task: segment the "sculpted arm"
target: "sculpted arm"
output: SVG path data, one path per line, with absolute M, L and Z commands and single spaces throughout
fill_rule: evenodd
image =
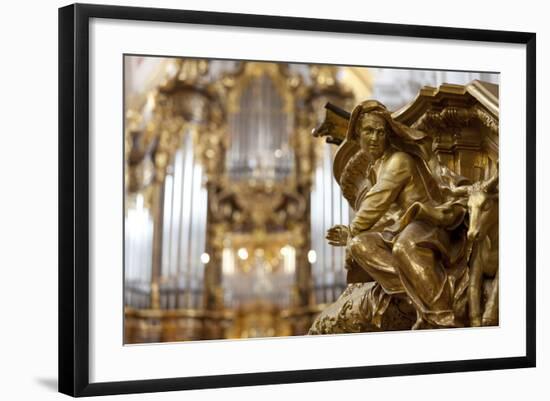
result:
M 393 202 L 396 200 L 404 186 L 411 178 L 415 165 L 410 155 L 402 152 L 397 152 L 392 155 L 389 160 L 385 163 L 376 183 L 365 196 L 351 224 L 351 234 L 354 236 L 363 231 L 369 230 L 387 211 Z

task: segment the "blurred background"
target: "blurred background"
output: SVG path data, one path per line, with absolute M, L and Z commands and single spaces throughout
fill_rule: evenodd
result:
M 324 118 L 324 106 L 328 101 L 350 112 L 356 103 L 371 98 L 377 99 L 393 111 L 410 103 L 424 86 L 438 87 L 442 83 L 465 84 L 475 79 L 498 83 L 499 74 L 237 61 L 125 56 L 125 261 L 124 270 L 125 322 L 125 343 L 134 343 L 301 335 L 306 333 L 317 314 L 340 295 L 346 286 L 343 248 L 330 247 L 324 239 L 326 230 L 336 224 L 348 224 L 353 215 L 332 175 L 332 157 L 336 148 L 311 135 Z

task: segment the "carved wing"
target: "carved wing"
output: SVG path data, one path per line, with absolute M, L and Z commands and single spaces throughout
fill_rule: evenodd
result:
M 455 174 L 466 178 L 473 183 L 493 176 L 498 171 L 499 116 L 498 85 L 476 80 L 466 85 L 443 84 L 439 88 L 427 87 L 422 88 L 416 98 L 403 108 L 392 113 L 392 118 L 405 125 L 426 132 L 432 141 L 432 149 L 436 163 Z M 312 134 L 318 137 L 326 137 L 328 143 L 339 145 L 333 163 L 334 177 L 341 187 L 344 195 L 353 208 L 358 195 L 370 185 L 366 176 L 368 160 L 358 155 L 359 147 L 355 142 L 346 140 L 346 135 L 350 113 L 333 105 L 328 102 L 325 120 Z

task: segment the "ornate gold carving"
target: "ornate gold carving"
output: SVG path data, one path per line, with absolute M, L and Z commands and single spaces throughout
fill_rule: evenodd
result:
M 199 142 L 197 132 L 206 128 L 216 131 L 223 121 L 223 116 L 214 91 L 209 85 L 208 72 L 208 62 L 204 60 L 186 59 L 176 59 L 171 63 L 164 81 L 148 95 L 148 100 L 141 113 L 131 112 L 127 113 L 125 147 L 127 166 L 126 180 L 128 193 L 139 192 L 144 196 L 146 207 L 150 209 L 153 220 L 153 242 L 151 292 L 151 307 L 160 308 L 160 268 L 161 260 L 164 187 L 164 183 L 168 168 L 172 163 L 174 155 L 181 145 L 184 134 L 192 135 L 195 142 Z M 200 150 L 206 159 L 213 152 L 219 151 L 216 147 L 219 141 L 211 140 L 208 147 L 202 140 Z M 214 174 L 212 165 L 206 166 L 207 174 Z
M 412 308 L 404 302 L 392 299 L 384 293 L 379 285 L 372 282 L 348 284 L 345 290 L 335 302 L 323 310 L 314 322 L 309 331 L 310 335 L 368 332 L 410 329 L 415 320 L 411 318 Z
M 250 319 L 225 309 L 221 265 L 224 242 L 245 243 L 251 248 L 263 249 L 266 254 L 277 252 L 286 244 L 296 248 L 297 270 L 290 309 L 274 311 L 284 328 L 276 334 L 281 335 L 305 333 L 318 309 L 312 302 L 310 268 L 307 258 L 309 247 L 309 197 L 313 173 L 317 162 L 319 142 L 309 134 L 320 118 L 320 105 L 330 101 L 345 108 L 353 103 L 353 94 L 342 86 L 338 76 L 338 68 L 327 66 L 306 66 L 304 78 L 286 65 L 277 63 L 241 62 L 235 72 L 214 76 L 206 59 L 174 59 L 166 64 L 166 78 L 148 94 L 146 104 L 141 111 L 127 113 L 125 141 L 126 163 L 126 183 L 129 194 L 139 193 L 143 196 L 154 220 L 153 275 L 151 286 L 151 310 L 127 310 L 129 341 L 168 341 L 203 338 L 222 338 L 244 328 Z M 162 240 L 164 181 L 172 166 L 174 157 L 186 135 L 192 135 L 194 156 L 203 165 L 208 193 L 207 251 L 211 260 L 205 265 L 203 306 L 195 310 L 161 310 L 159 305 L 161 245 Z M 289 144 L 294 154 L 294 170 L 283 180 L 256 180 L 232 181 L 225 170 L 225 157 L 229 146 L 228 116 L 239 109 L 238 98 L 250 81 L 268 75 L 283 100 L 283 110 L 289 118 L 291 132 Z M 265 317 L 264 309 L 247 311 Z
M 413 102 L 403 109 L 391 114 L 379 102 L 369 101 L 359 104 L 348 118 L 345 136 L 341 125 L 331 123 L 335 116 L 344 119 L 347 112 L 328 106 L 327 118 L 316 134 L 341 139 L 334 161 L 334 172 L 346 198 L 356 213 L 350 227 L 336 226 L 328 231 L 327 238 L 332 245 L 346 247 L 348 258 L 346 268 L 366 270 L 370 283 L 351 284 L 338 300 L 321 313 L 310 330 L 310 334 L 401 329 L 498 325 L 498 101 L 494 87 L 475 82 L 465 86 L 444 84 L 439 89 L 424 88 Z
M 469 317 L 471 326 L 486 326 L 498 324 L 498 286 L 499 238 L 498 205 L 499 201 L 498 188 L 498 175 L 496 174 L 488 180 L 457 188 L 452 188 L 453 193 L 459 196 L 468 196 L 467 206 L 469 218 L 469 222 L 467 234 L 469 254 L 470 280 L 468 289 Z M 485 307 L 482 315 L 482 305 Z

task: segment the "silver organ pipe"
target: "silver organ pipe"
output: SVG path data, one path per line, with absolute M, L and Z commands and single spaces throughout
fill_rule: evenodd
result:
M 263 180 L 269 179 L 278 180 L 285 178 L 291 173 L 294 163 L 294 155 L 290 145 L 290 137 L 292 130 L 292 117 L 285 108 L 284 102 L 273 82 L 268 75 L 263 75 L 259 78 L 252 79 L 242 92 L 239 100 L 238 111 L 229 114 L 229 127 L 230 145 L 226 159 L 226 168 L 231 179 L 238 180 L 256 179 Z
M 190 268 L 190 247 L 196 244 L 190 244 L 190 235 L 189 231 L 191 226 L 192 205 L 191 201 L 193 192 L 193 159 L 192 138 L 188 133 L 184 138 L 183 159 L 184 157 L 183 177 L 183 181 L 180 189 L 182 201 L 180 205 L 181 207 L 181 218 L 179 224 L 179 243 L 176 263 L 176 276 L 174 280 L 174 284 L 176 295 L 176 303 L 175 307 L 188 307 L 189 290 L 188 275 Z
M 185 133 L 180 149 L 176 152 L 172 167 L 167 175 L 165 183 L 165 194 L 163 216 L 162 263 L 161 284 L 161 308 L 167 309 L 180 308 L 196 308 L 200 306 L 202 301 L 203 269 L 201 258 L 205 251 L 206 241 L 207 191 L 203 186 L 203 168 L 194 157 L 192 132 Z
M 349 206 L 345 201 L 338 185 L 332 176 L 332 168 L 333 150 L 331 146 L 323 144 L 322 158 L 318 162 L 315 171 L 313 186 L 310 202 L 311 218 L 311 249 L 316 257 L 314 261 L 310 260 L 312 267 L 313 284 L 317 303 L 329 303 L 334 301 L 346 286 L 346 272 L 344 266 L 345 251 L 343 247 L 333 247 L 324 239 L 328 229 L 337 224 L 349 225 L 350 219 Z
M 137 308 L 147 308 L 150 304 L 150 291 L 151 285 L 153 230 L 153 220 L 149 209 L 145 207 L 143 195 L 139 194 L 129 195 L 131 205 L 128 209 L 125 218 L 125 264 L 126 268 L 124 277 L 126 289 L 125 294 L 125 305 Z

